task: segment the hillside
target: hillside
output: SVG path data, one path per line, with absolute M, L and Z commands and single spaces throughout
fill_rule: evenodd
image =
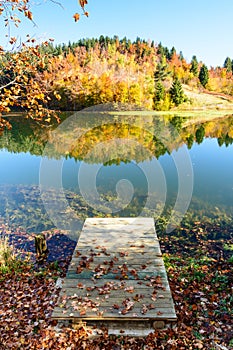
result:
M 185 59 L 181 53 L 177 53 L 175 48 L 169 49 L 160 43 L 151 42 L 138 38 L 133 42 L 126 38 L 120 39 L 116 36 L 112 38 L 101 36 L 97 39 L 80 39 L 78 42 L 54 46 L 50 43 L 39 46 L 36 50 L 32 46 L 16 53 L 3 52 L 0 70 L 1 76 L 0 86 L 5 87 L 0 97 L 0 112 L 8 113 L 17 108 L 29 111 L 31 117 L 47 118 L 51 110 L 71 110 L 76 111 L 102 104 L 109 104 L 121 106 L 137 106 L 137 110 L 167 111 L 171 110 L 226 109 L 233 109 L 233 71 L 231 66 L 224 63 L 223 67 L 209 68 L 194 55 L 190 63 Z M 25 62 L 30 62 L 29 66 L 25 68 Z
M 185 103 L 180 106 L 180 109 L 195 110 L 201 109 L 214 110 L 233 110 L 233 97 L 229 95 L 223 94 L 224 93 L 211 92 L 207 90 L 201 91 L 197 89 L 193 89 L 191 88 L 187 85 L 183 85 L 183 89 L 185 94 L 188 98 L 191 103 L 189 102 Z

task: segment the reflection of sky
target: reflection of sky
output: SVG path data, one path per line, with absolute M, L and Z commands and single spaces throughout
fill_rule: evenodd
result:
M 32 184 L 39 184 L 39 170 L 41 157 L 33 156 L 28 153 L 10 153 L 6 151 L 0 151 L 0 184 L 25 184 L 23 185 Z
M 190 151 L 190 155 L 192 160 L 194 172 L 194 194 L 207 200 L 216 202 L 216 206 L 220 203 L 233 206 L 233 145 L 219 147 L 216 139 L 205 139 L 201 145 L 195 144 Z
M 219 147 L 216 139 L 205 139 L 203 143 L 199 145 L 195 143 L 189 152 L 193 166 L 194 176 L 194 196 L 211 204 L 218 206 L 222 204 L 233 206 L 233 145 Z M 39 173 L 41 157 L 33 156 L 28 153 L 15 154 L 4 151 L 0 151 L 0 184 L 39 184 Z M 121 163 L 120 166 L 113 165 L 109 166 L 101 166 L 97 178 L 97 184 L 101 189 L 101 191 L 115 191 L 115 186 L 118 181 L 122 179 L 126 179 L 132 182 L 133 186 L 140 191 L 146 193 L 147 189 L 147 181 L 141 167 L 144 162 L 138 164 L 132 162 L 127 164 Z M 177 195 L 177 171 L 172 157 L 167 154 L 160 157 L 159 161 L 166 179 L 167 195 L 173 197 Z M 77 188 L 78 178 L 78 174 L 80 163 L 76 162 L 72 159 L 64 160 L 63 169 L 63 184 L 65 188 Z

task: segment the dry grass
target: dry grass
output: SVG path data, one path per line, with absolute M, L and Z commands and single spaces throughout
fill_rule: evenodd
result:
M 196 89 L 192 89 L 189 87 L 185 85 L 183 85 L 183 89 L 186 96 L 188 97 L 189 101 L 181 106 L 182 109 L 211 109 L 216 110 L 227 109 L 233 109 L 233 102 L 231 98 L 220 94 L 218 95 L 214 95 L 200 91 Z
M 21 260 L 18 252 L 16 252 L 15 248 L 9 242 L 9 241 L 8 237 L 4 236 L 0 238 L 0 273 L 5 274 L 11 272 L 11 271 L 20 272 L 22 265 L 26 262 Z

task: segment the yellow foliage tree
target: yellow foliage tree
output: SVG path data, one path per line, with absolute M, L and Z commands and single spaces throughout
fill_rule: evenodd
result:
M 39 47 L 35 45 L 35 40 L 30 38 L 28 34 L 26 43 L 21 44 L 21 50 L 14 51 L 14 46 L 17 42 L 16 37 L 11 37 L 7 33 L 9 42 L 12 46 L 12 52 L 6 52 L 0 46 L 0 130 L 6 126 L 10 129 L 10 124 L 4 119 L 3 114 L 10 112 L 12 107 L 16 107 L 26 111 L 28 116 L 40 120 L 45 120 L 50 121 L 50 114 L 54 114 L 45 107 L 49 99 L 45 84 L 41 85 L 39 82 L 38 71 L 45 68 L 44 58 L 40 53 Z M 31 10 L 29 0 L 2 0 L 0 3 L 0 15 L 4 22 L 5 26 L 9 29 L 11 24 L 18 27 L 22 20 L 22 16 L 33 22 L 33 14 Z M 84 15 L 89 16 L 85 7 L 89 1 L 86 0 L 79 0 L 79 4 Z M 75 21 L 79 20 L 79 15 L 77 12 L 74 16 Z M 55 94 L 59 100 L 60 94 Z

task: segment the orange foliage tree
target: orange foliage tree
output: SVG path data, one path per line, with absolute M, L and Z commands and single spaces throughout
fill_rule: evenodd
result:
M 96 43 L 93 48 L 87 49 L 83 46 L 77 47 L 71 52 L 65 54 L 61 54 L 51 59 L 46 70 L 40 76 L 41 80 L 40 85 L 46 84 L 45 89 L 50 90 L 51 106 L 56 107 L 65 108 L 79 109 L 93 105 L 110 102 L 117 102 L 141 105 L 151 110 L 153 103 L 154 87 L 153 74 L 155 63 L 148 63 L 146 59 L 139 61 L 136 53 L 127 54 L 123 53 L 120 47 L 115 42 L 108 44 L 106 49 L 101 47 L 101 43 Z M 61 97 L 59 104 L 54 97 Z
M 2 46 L 0 49 L 0 131 L 5 125 L 10 129 L 10 125 L 2 115 L 11 111 L 12 107 L 16 107 L 27 112 L 27 116 L 33 118 L 40 120 L 44 119 L 49 122 L 53 111 L 48 110 L 46 106 L 49 100 L 49 95 L 44 85 L 40 84 L 38 78 L 38 72 L 44 68 L 45 64 L 45 57 L 40 53 L 39 46 L 35 44 L 35 40 L 27 36 L 26 42 L 17 47 L 17 39 L 10 36 L 10 28 L 13 24 L 16 28 L 20 25 L 23 16 L 33 22 L 33 14 L 30 8 L 30 0 L 2 0 L 0 3 L 0 15 L 7 29 L 8 42 L 13 46 L 11 51 L 5 52 Z M 84 15 L 89 16 L 85 8 L 88 2 L 87 0 L 79 0 L 79 4 Z M 76 22 L 80 15 L 77 13 L 73 16 Z

